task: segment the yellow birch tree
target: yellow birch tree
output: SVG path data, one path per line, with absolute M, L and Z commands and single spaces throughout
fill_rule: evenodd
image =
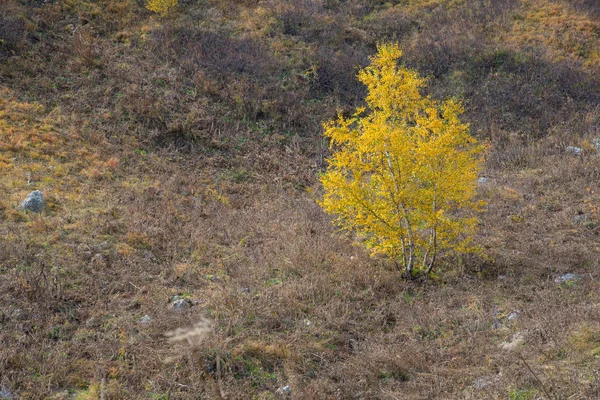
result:
M 178 0 L 147 0 L 146 5 L 147 9 L 154 12 L 158 14 L 162 17 L 165 17 L 171 13 L 175 10 L 178 4 Z
M 367 108 L 359 108 L 350 119 L 339 115 L 337 119 L 324 124 L 325 132 L 335 150 L 321 179 L 325 194 L 320 204 L 325 211 L 335 216 L 335 223 L 344 229 L 355 231 L 373 253 L 383 253 L 400 262 L 409 278 L 417 268 L 430 274 L 440 254 L 449 250 L 464 252 L 472 250 L 471 243 L 477 221 L 475 214 L 483 204 L 475 200 L 477 175 L 481 168 L 484 149 L 469 133 L 469 126 L 458 119 L 464 110 L 457 100 L 437 101 L 420 93 L 426 82 L 417 72 L 397 66 L 397 60 L 403 55 L 397 44 L 381 44 L 370 65 L 359 72 L 358 79 L 368 87 Z

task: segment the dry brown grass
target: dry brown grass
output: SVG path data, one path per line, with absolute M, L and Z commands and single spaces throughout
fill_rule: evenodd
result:
M 221 389 L 226 399 L 366 399 L 597 398 L 600 394 L 597 360 L 600 353 L 598 258 L 600 161 L 592 141 L 599 137 L 598 78 L 562 47 L 563 61 L 548 57 L 542 39 L 537 50 L 525 49 L 517 39 L 504 46 L 494 35 L 503 30 L 514 36 L 520 22 L 542 35 L 541 24 L 511 16 L 530 3 L 480 1 L 466 8 L 462 2 L 422 1 L 387 6 L 358 0 L 293 3 L 237 1 L 181 2 L 185 12 L 160 25 L 138 2 L 72 1 L 43 4 L 2 3 L 0 37 L 9 37 L 0 48 L 0 76 L 0 342 L 0 387 L 25 398 L 102 398 L 213 399 Z M 315 180 L 327 149 L 320 136 L 320 121 L 359 102 L 363 91 L 352 79 L 357 67 L 365 62 L 378 38 L 401 38 L 410 65 L 431 76 L 433 96 L 461 95 L 466 101 L 473 132 L 492 143 L 480 195 L 489 205 L 482 217 L 478 242 L 485 248 L 482 257 L 445 259 L 440 274 L 427 281 L 405 282 L 391 261 L 372 258 L 335 230 L 314 201 L 320 190 Z M 212 330 L 194 349 L 168 342 L 164 333 L 193 325 L 205 317 L 213 321 Z M 45 191 L 48 209 L 40 216 L 17 211 L 17 203 L 33 188 Z M 553 25 L 594 15 L 587 2 L 577 1 L 569 13 Z M 169 303 L 176 294 L 190 300 L 190 307 L 176 312 Z M 559 285 L 553 280 L 568 271 L 581 275 L 578 281 Z M 566 152 L 567 145 L 585 149 L 580 157 Z M 566 5 L 550 1 L 541 11 Z M 516 351 L 507 351 L 502 344 L 513 343 Z M 276 390 L 290 385 L 291 395 Z

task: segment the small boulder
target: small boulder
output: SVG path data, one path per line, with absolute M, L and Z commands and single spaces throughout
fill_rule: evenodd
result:
M 11 311 L 13 312 L 10 313 L 10 317 L 16 319 L 22 319 L 23 316 L 24 318 L 24 313 L 22 309 L 17 308 Z
M 43 211 L 44 207 L 44 198 L 42 192 L 38 190 L 34 190 L 36 191 L 31 192 L 21 204 L 18 208 L 24 210 L 39 213 Z
M 516 310 L 508 314 L 507 319 L 509 320 L 513 320 L 517 319 L 520 315 L 520 310 Z
M 140 318 L 139 322 L 142 324 L 147 324 L 151 322 L 152 320 L 152 318 L 148 315 L 147 314 Z
M 480 390 L 485 388 L 490 385 L 490 381 L 488 378 L 484 377 L 479 377 L 481 378 L 478 378 L 473 381 L 473 385 L 476 389 Z
M 579 156 L 583 153 L 583 149 L 579 147 L 571 146 L 567 146 L 565 150 L 569 153 L 573 154 L 574 155 Z
M 173 310 L 180 311 L 186 309 L 191 306 L 191 303 L 186 300 L 188 299 L 178 299 L 172 302 L 172 306 Z
M 4 386 L 3 386 L 1 387 L 0 388 L 0 399 L 17 399 L 17 396 L 10 391 Z
M 172 297 L 171 304 L 171 308 L 175 311 L 182 311 L 186 309 L 191 307 L 199 302 L 192 299 L 188 297 L 177 295 Z
M 576 274 L 572 273 L 568 273 L 555 278 L 554 282 L 558 284 L 561 284 L 575 282 L 579 280 L 580 276 Z
M 281 395 L 290 395 L 291 393 L 291 387 L 288 385 L 287 385 L 277 389 L 275 393 Z

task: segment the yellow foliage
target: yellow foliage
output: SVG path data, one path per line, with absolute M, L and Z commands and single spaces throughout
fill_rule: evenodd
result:
M 414 266 L 431 272 L 438 253 L 451 249 L 461 252 L 472 250 L 469 246 L 477 220 L 471 215 L 482 206 L 474 198 L 484 148 L 469 133 L 469 127 L 458 119 L 463 110 L 461 104 L 454 100 L 439 102 L 419 94 L 426 81 L 414 71 L 398 67 L 397 62 L 402 53 L 397 45 L 385 44 L 378 47 L 378 53 L 371 61 L 371 65 L 360 71 L 358 79 L 368 87 L 367 101 L 369 112 L 360 107 L 351 118 L 340 117 L 324 124 L 325 134 L 337 149 L 328 161 L 328 169 L 320 178 L 326 193 L 320 204 L 327 212 L 336 216 L 335 222 L 344 229 L 356 231 L 373 253 L 382 253 L 400 260 L 407 273 L 412 276 Z
M 154 12 L 158 14 L 162 17 L 164 17 L 168 15 L 174 11 L 178 4 L 178 0 L 148 0 L 146 4 L 147 9 Z

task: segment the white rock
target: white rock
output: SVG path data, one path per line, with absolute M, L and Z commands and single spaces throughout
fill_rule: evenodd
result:
M 283 394 L 287 395 L 291 394 L 291 387 L 288 385 L 286 385 L 276 390 L 276 394 Z
M 490 382 L 488 378 L 484 377 L 480 377 L 482 378 L 478 378 L 473 381 L 473 386 L 477 389 L 482 389 L 488 386 L 489 386 Z
M 145 324 L 146 324 L 152 321 L 152 319 L 149 315 L 145 314 L 139 321 L 140 323 Z
M 175 299 L 172 303 L 172 306 L 173 310 L 180 311 L 186 309 L 191 306 L 191 302 L 184 298 L 177 298 L 179 299 Z M 175 296 L 178 297 L 180 296 Z
M 555 278 L 554 282 L 558 284 L 559 284 L 578 281 L 581 277 L 579 275 L 572 273 L 568 273 L 563 275 L 556 278 Z
M 520 315 L 520 310 L 516 310 L 508 314 L 507 318 L 508 320 L 512 320 L 517 319 Z
M 39 213 L 43 211 L 44 207 L 44 198 L 42 192 L 38 190 L 34 190 L 36 191 L 31 192 L 21 204 L 18 208 L 24 210 Z
M 4 386 L 3 385 L 0 389 L 0 399 L 17 399 L 17 396 L 15 395 Z
M 583 150 L 582 148 L 573 146 L 567 146 L 565 150 L 570 153 L 578 156 L 582 154 Z

